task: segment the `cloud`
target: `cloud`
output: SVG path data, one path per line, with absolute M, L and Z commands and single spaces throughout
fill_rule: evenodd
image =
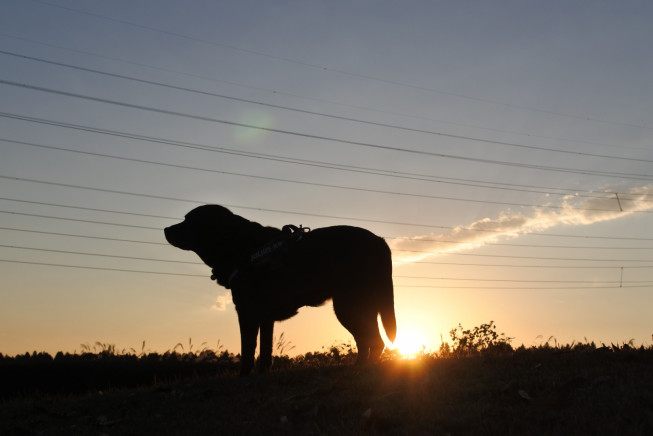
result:
M 232 299 L 231 294 L 228 290 L 224 295 L 219 295 L 216 300 L 214 304 L 210 307 L 213 309 L 219 311 L 225 311 L 228 304 L 232 302 Z
M 433 234 L 392 239 L 388 241 L 393 253 L 393 259 L 395 263 L 415 262 L 430 256 L 444 255 L 469 250 L 487 244 L 547 230 L 557 226 L 581 226 L 623 218 L 637 212 L 653 209 L 653 184 L 629 189 L 626 193 L 610 195 L 604 193 L 614 191 L 604 190 L 591 196 L 567 195 L 557 204 L 550 203 L 542 207 L 533 208 L 530 213 L 505 212 L 496 218 L 484 218 L 464 227 L 456 227 L 447 233 Z

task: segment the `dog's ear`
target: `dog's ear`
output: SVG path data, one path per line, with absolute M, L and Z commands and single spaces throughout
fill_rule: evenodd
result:
M 227 219 L 234 214 L 228 209 L 222 206 L 210 204 L 197 207 L 189 212 L 186 216 L 187 219 L 192 220 L 215 219 Z
M 248 230 L 254 223 L 238 215 L 229 212 L 229 215 L 222 215 L 216 220 L 219 225 L 225 229 L 239 233 L 248 231 Z
M 262 225 L 235 214 L 225 207 L 217 205 L 205 205 L 194 209 L 186 216 L 186 220 L 204 229 L 208 230 L 222 241 L 229 239 L 238 239 L 243 245 L 254 245 L 262 243 L 270 238 Z
M 186 217 L 194 220 L 198 217 L 206 225 L 210 227 L 219 228 L 223 231 L 234 234 L 240 234 L 250 232 L 253 226 L 257 226 L 258 224 L 248 220 L 232 212 L 228 209 L 222 206 L 216 205 L 207 205 L 196 208 Z
M 222 206 L 216 205 L 202 205 L 190 211 L 185 217 L 186 221 L 205 228 L 216 227 L 228 227 L 237 226 L 239 221 L 244 219 L 234 214 L 228 209 Z

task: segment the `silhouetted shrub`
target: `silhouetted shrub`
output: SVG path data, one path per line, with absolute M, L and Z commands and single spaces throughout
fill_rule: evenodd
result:
M 441 353 L 446 354 L 450 354 L 456 357 L 462 357 L 486 353 L 493 353 L 512 352 L 513 348 L 510 344 L 512 338 L 507 337 L 504 333 L 497 333 L 494 321 L 488 323 L 482 324 L 471 329 L 465 330 L 460 323 L 457 328 L 451 330 L 450 334 L 453 344 L 453 351 L 445 343 L 441 348 Z

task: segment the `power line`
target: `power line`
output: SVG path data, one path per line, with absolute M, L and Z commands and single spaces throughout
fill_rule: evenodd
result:
M 550 265 L 540 265 L 492 264 L 465 263 L 451 262 L 428 262 L 419 261 L 410 263 L 422 263 L 440 265 L 465 266 L 470 267 L 498 267 L 521 268 L 538 268 L 561 269 L 600 269 L 613 268 L 618 269 L 621 267 L 591 266 Z M 128 239 L 114 238 L 89 235 L 85 235 L 57 232 L 52 232 L 27 229 L 22 229 L 10 227 L 0 227 L 0 230 L 21 232 L 50 235 L 58 236 L 112 241 L 163 246 L 169 246 L 169 243 Z M 648 266 L 644 265 L 630 265 L 625 267 L 630 269 L 653 268 L 653 265 Z M 584 248 L 582 247 L 563 247 L 566 248 Z M 490 244 L 494 246 L 499 244 Z M 590 249 L 595 247 L 586 247 Z
M 223 175 L 243 177 L 262 180 L 304 185 L 361 192 L 409 197 L 440 200 L 477 203 L 539 208 L 546 209 L 572 210 L 612 212 L 617 212 L 616 208 L 612 209 L 577 207 L 566 205 L 546 205 L 527 203 L 506 202 L 431 195 L 363 188 L 343 185 L 337 185 L 274 177 L 249 174 L 227 171 L 160 162 L 150 160 L 125 157 L 100 153 L 82 151 L 27 142 L 0 138 L 1 141 L 54 150 L 71 152 L 101 157 L 174 168 L 214 173 Z M 640 210 L 625 210 L 619 205 L 619 212 L 644 213 L 653 213 L 652 211 Z
M 0 262 L 43 266 L 69 268 L 94 270 L 118 272 L 148 274 L 173 276 L 196 277 L 206 279 L 208 275 L 178 273 L 142 270 L 135 270 L 116 268 L 98 267 L 40 262 L 5 259 L 0 259 Z M 494 287 L 472 286 L 451 286 L 447 285 L 444 289 L 466 289 L 489 290 L 562 290 L 585 289 L 620 289 L 619 286 L 577 286 L 555 287 Z M 394 288 L 419 288 L 442 289 L 432 286 L 406 285 L 396 284 Z M 647 288 L 651 285 L 632 285 L 630 286 L 622 286 L 621 288 Z
M 22 261 L 6 259 L 0 259 L 0 262 L 35 265 L 81 269 L 85 269 L 107 271 L 121 272 L 134 273 L 149 274 L 162 275 L 175 276 L 198 277 L 207 278 L 207 275 L 177 273 L 153 271 L 141 270 L 133 270 L 116 268 L 98 267 L 76 265 L 60 264 L 29 261 Z
M 495 242 L 481 242 L 453 240 L 428 239 L 424 239 L 420 237 L 411 238 L 401 237 L 385 237 L 385 239 L 395 239 L 408 242 L 421 242 L 430 243 L 434 242 L 438 243 L 465 244 L 483 246 L 505 246 L 517 248 L 549 248 L 572 249 L 587 249 L 630 250 L 653 250 L 653 247 L 624 247 L 602 246 L 580 246 L 558 245 L 530 244 L 519 244 Z
M 49 181 L 0 175 L 1 179 L 20 181 L 61 187 L 78 189 L 99 192 L 132 196 L 154 199 L 166 200 L 171 201 L 189 203 L 197 205 L 206 204 L 206 202 L 194 200 L 190 200 L 181 198 L 141 193 L 137 193 L 126 191 L 116 190 L 72 184 L 61 183 Z M 251 209 L 256 210 L 256 208 L 252 208 Z
M 503 246 L 533 248 L 551 248 L 574 249 L 598 249 L 621 250 L 653 250 L 653 247 L 625 247 L 603 246 L 580 246 L 558 245 L 526 244 L 518 244 L 494 242 L 482 242 L 478 243 L 462 241 L 417 238 L 395 237 L 384 237 L 384 239 L 396 239 L 404 241 L 419 242 L 430 242 L 460 244 L 476 244 L 484 246 Z M 69 205 L 57 203 L 43 202 L 4 197 L 0 197 L 0 200 L 37 205 L 56 207 L 97 212 L 110 213 L 126 215 L 179 221 L 180 218 L 165 216 L 122 211 L 111 209 L 103 209 Z M 412 251 L 422 253 L 424 251 Z M 402 251 L 410 251 L 412 250 L 399 250 Z
M 476 188 L 502 190 L 564 196 L 573 193 L 575 197 L 584 198 L 612 198 L 615 192 L 603 192 L 610 197 L 589 194 L 595 191 L 577 189 L 528 185 L 436 176 L 424 174 L 395 171 L 336 163 L 303 159 L 291 157 L 252 152 L 189 142 L 173 140 L 87 126 L 37 118 L 4 112 L 0 112 L 0 117 L 4 117 L 29 122 L 113 136 L 200 150 L 235 155 L 245 157 L 328 169 L 365 174 L 443 184 L 474 187 Z M 12 142 L 35 147 L 63 150 L 80 154 L 102 155 L 97 153 L 58 147 L 49 146 L 6 139 L 0 139 L 7 142 Z M 622 199 L 631 200 L 627 195 L 649 196 L 652 194 L 631 192 L 629 193 L 620 193 Z M 643 199 L 637 201 L 652 201 Z M 567 191 L 565 192 L 551 192 L 553 191 Z
M 452 277 L 413 276 L 395 275 L 394 278 L 414 279 L 425 280 L 458 281 L 492 282 L 529 283 L 572 283 L 576 284 L 581 283 L 608 284 L 613 283 L 617 284 L 621 283 L 626 284 L 653 284 L 653 281 L 607 281 L 585 280 L 529 280 L 507 279 L 466 278 Z M 204 265 L 202 262 L 196 262 L 150 258 L 130 256 L 113 255 L 109 254 L 61 250 L 32 247 L 6 245 L 2 244 L 0 247 L 24 250 L 88 256 L 113 258 L 129 260 L 133 260 L 150 261 L 181 264 Z
M 150 261 L 169 263 L 200 265 L 205 265 L 201 262 L 197 262 L 152 258 L 118 255 L 99 253 L 52 249 L 1 244 L 0 247 L 14 249 L 46 252 L 77 255 L 133 260 Z M 549 283 L 597 283 L 593 280 L 587 281 L 555 280 L 524 280 L 502 279 L 463 278 L 447 277 L 413 276 L 398 275 L 394 278 L 426 279 L 433 280 L 445 280 L 494 282 L 492 281 L 503 282 L 526 282 Z M 572 259 L 555 259 L 558 260 L 574 260 Z M 649 283 L 649 281 L 644 282 Z
M 322 117 L 392 129 L 425 134 L 455 139 L 533 150 L 588 157 L 653 163 L 653 160 L 591 153 L 535 146 L 487 139 L 414 128 L 386 123 L 371 121 L 307 110 L 236 97 L 180 86 L 104 71 L 45 59 L 2 50 L 0 50 L 0 54 L 17 57 L 37 62 L 45 63 L 62 67 L 141 83 L 187 92 L 251 104 L 307 114 Z
M 507 264 L 492 264 L 470 263 L 455 262 L 435 261 L 412 261 L 409 263 L 420 264 L 425 264 L 442 266 L 443 265 L 452 266 L 475 267 L 489 267 L 493 268 L 497 267 L 504 268 L 525 268 L 548 269 L 602 269 L 600 270 L 611 269 L 620 270 L 622 266 L 594 266 L 584 265 L 580 266 L 566 265 L 539 265 L 531 264 L 527 265 Z M 649 265 L 631 265 L 624 267 L 630 269 L 649 269 L 653 268 L 653 264 Z
M 418 253 L 428 255 L 436 255 L 438 254 L 443 255 L 464 256 L 479 257 L 502 258 L 518 259 L 541 260 L 566 261 L 576 261 L 599 262 L 653 262 L 653 260 L 647 259 L 603 259 L 581 258 L 548 257 L 532 256 L 515 256 L 507 255 L 487 254 L 465 253 L 438 251 L 398 250 L 392 250 L 395 252 L 403 252 Z
M 66 205 L 57 203 L 41 202 L 21 199 L 17 199 L 5 197 L 0 197 L 0 200 L 22 203 L 46 206 L 52 206 L 56 207 L 98 212 L 110 213 L 142 217 L 162 219 L 178 220 L 178 218 L 156 215 L 139 213 L 105 209 L 98 208 L 94 208 L 78 206 Z
M 471 267 L 514 268 L 556 269 L 601 269 L 603 270 L 613 268 L 619 271 L 620 267 L 600 266 L 581 266 L 559 265 L 537 265 L 533 264 L 527 265 L 505 264 L 489 264 L 469 263 L 447 262 L 428 262 L 419 261 L 411 263 L 421 263 L 443 265 Z M 91 239 L 96 240 L 103 240 L 132 243 L 166 246 L 170 245 L 167 243 L 128 239 L 113 238 L 97 236 L 55 232 L 42 231 L 29 229 L 23 229 L 8 227 L 0 227 L 1 230 L 60 236 Z M 632 269 L 653 268 L 653 265 L 629 265 L 624 268 Z
M 42 231 L 29 229 L 22 229 L 10 227 L 0 227 L 0 230 L 23 232 L 48 235 L 69 237 L 111 241 L 154 245 L 165 246 L 169 246 L 169 243 L 159 242 L 138 240 L 117 238 L 109 237 L 105 237 L 90 235 L 85 235 L 57 232 Z
M 624 288 L 651 288 L 651 285 L 639 285 L 621 286 L 617 285 L 613 286 L 575 286 L 553 287 L 509 287 L 503 286 L 499 287 L 477 286 L 454 286 L 446 285 L 441 287 L 437 287 L 430 285 L 405 285 L 397 284 L 394 288 L 423 288 L 436 290 L 457 289 L 486 290 L 495 290 L 499 291 L 508 290 L 573 290 L 590 289 L 594 290 L 603 289 L 614 289 L 616 290 Z
M 0 210 L 0 213 L 12 215 L 32 217 L 76 222 L 95 224 L 114 226 L 123 227 L 136 228 L 140 229 L 161 231 L 162 229 L 158 227 L 152 227 L 137 225 L 117 223 L 102 221 L 89 220 L 72 218 L 66 217 L 59 217 L 47 215 L 39 214 L 25 213 L 12 211 L 8 211 Z
M 542 139 L 591 145 L 611 148 L 641 150 L 647 151 L 647 148 L 622 145 L 616 146 L 612 144 L 569 138 L 554 137 L 477 125 L 433 118 L 359 105 L 345 103 L 316 97 L 312 97 L 271 89 L 216 78 L 172 69 L 155 66 L 143 63 L 72 48 L 21 37 L 0 32 L 0 36 L 79 54 L 85 55 L 150 69 L 194 78 L 253 90 L 266 92 L 275 96 L 281 95 L 304 100 L 312 101 L 361 110 L 419 120 L 453 125 L 500 133 L 504 133 Z
M 195 262 L 175 260 L 171 260 L 156 258 L 148 258 L 132 256 L 115 255 L 98 253 L 63 250 L 39 248 L 33 247 L 17 246 L 0 244 L 0 247 L 25 250 L 47 252 L 63 254 L 68 254 L 88 256 L 132 260 L 151 261 L 168 263 L 204 265 L 202 262 Z
M 400 87 L 419 90 L 473 101 L 502 106 L 515 109 L 534 111 L 556 116 L 600 123 L 645 129 L 651 129 L 647 126 L 600 119 L 555 111 L 528 106 L 491 100 L 448 91 L 444 91 L 428 87 L 357 73 L 331 68 L 324 65 L 318 65 L 286 57 L 278 56 L 263 52 L 221 43 L 191 36 L 155 27 L 110 17 L 103 15 L 39 0 L 30 0 L 33 2 L 108 21 L 163 34 L 222 48 L 294 64 L 322 71 L 326 71 L 360 79 L 368 80 Z
M 386 224 L 452 230 L 456 229 L 490 233 L 502 233 L 498 230 L 495 230 L 436 225 L 428 224 L 378 220 L 366 218 L 362 218 L 339 216 L 296 211 L 286 211 L 282 210 L 239 205 L 223 204 L 223 206 L 230 208 L 287 214 L 353 221 L 359 221 Z M 149 194 L 85 186 L 9 176 L 0 175 L 0 179 L 11 180 L 77 189 L 139 197 L 179 202 L 189 203 L 197 205 L 207 204 L 207 202 L 197 200 L 193 200 Z M 620 240 L 652 241 L 653 238 L 600 236 L 585 236 L 547 233 L 529 232 L 529 235 L 572 238 L 593 239 Z
M 575 170 L 570 168 L 556 167 L 541 165 L 477 158 L 425 151 L 424 150 L 410 149 L 336 138 L 312 134 L 260 126 L 208 117 L 118 101 L 33 85 L 0 79 L 1 84 L 43 92 L 123 107 L 140 110 L 210 122 L 282 134 L 345 144 L 382 150 L 414 154 L 449 159 L 453 159 L 485 164 L 490 164 L 540 170 L 617 178 L 625 178 L 637 180 L 653 180 L 653 176 L 641 174 L 628 174 L 615 172 L 586 170 Z
M 402 250 L 393 250 L 393 252 L 401 252 L 418 253 L 428 255 L 434 255 L 441 254 L 446 255 L 469 256 L 481 257 L 502 258 L 527 259 L 565 261 L 578 261 L 601 262 L 653 262 L 653 260 L 629 259 L 597 259 L 575 258 L 549 257 L 525 256 L 492 255 L 480 254 L 434 251 Z M 136 225 L 81 219 L 60 217 L 37 214 L 26 213 L 0 210 L 0 213 L 49 219 L 105 225 L 161 231 L 162 229 L 158 227 L 151 227 Z
M 528 283 L 573 283 L 577 284 L 582 283 L 587 284 L 591 283 L 600 284 L 617 284 L 621 283 L 636 284 L 646 284 L 653 285 L 653 281 L 647 280 L 642 281 L 642 280 L 629 281 L 611 280 L 598 281 L 592 280 L 531 280 L 509 279 L 496 279 L 474 278 L 443 277 L 421 276 L 415 276 L 393 275 L 393 278 L 428 280 L 467 281 L 492 282 Z

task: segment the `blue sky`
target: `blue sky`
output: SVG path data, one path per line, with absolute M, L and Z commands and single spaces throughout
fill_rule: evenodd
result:
M 113 343 L 119 348 L 171 349 L 177 342 L 225 346 L 235 353 L 239 347 L 236 315 L 228 292 L 209 280 L 210 271 L 193 255 L 166 245 L 162 231 L 200 203 L 218 203 L 249 219 L 275 226 L 291 223 L 312 228 L 343 223 L 365 227 L 386 238 L 393 250 L 396 307 L 400 340 L 414 339 L 433 349 L 460 322 L 467 328 L 492 320 L 519 344 L 534 345 L 554 336 L 559 342 L 588 341 L 650 343 L 653 330 L 648 309 L 653 302 L 653 144 L 653 100 L 652 5 L 638 1 L 574 2 L 311 2 L 212 1 L 162 2 L 146 0 L 108 2 L 7 0 L 0 7 L 0 246 L 0 352 L 79 350 L 81 343 Z M 327 306 L 302 310 L 298 316 L 276 326 L 300 353 L 352 340 Z

